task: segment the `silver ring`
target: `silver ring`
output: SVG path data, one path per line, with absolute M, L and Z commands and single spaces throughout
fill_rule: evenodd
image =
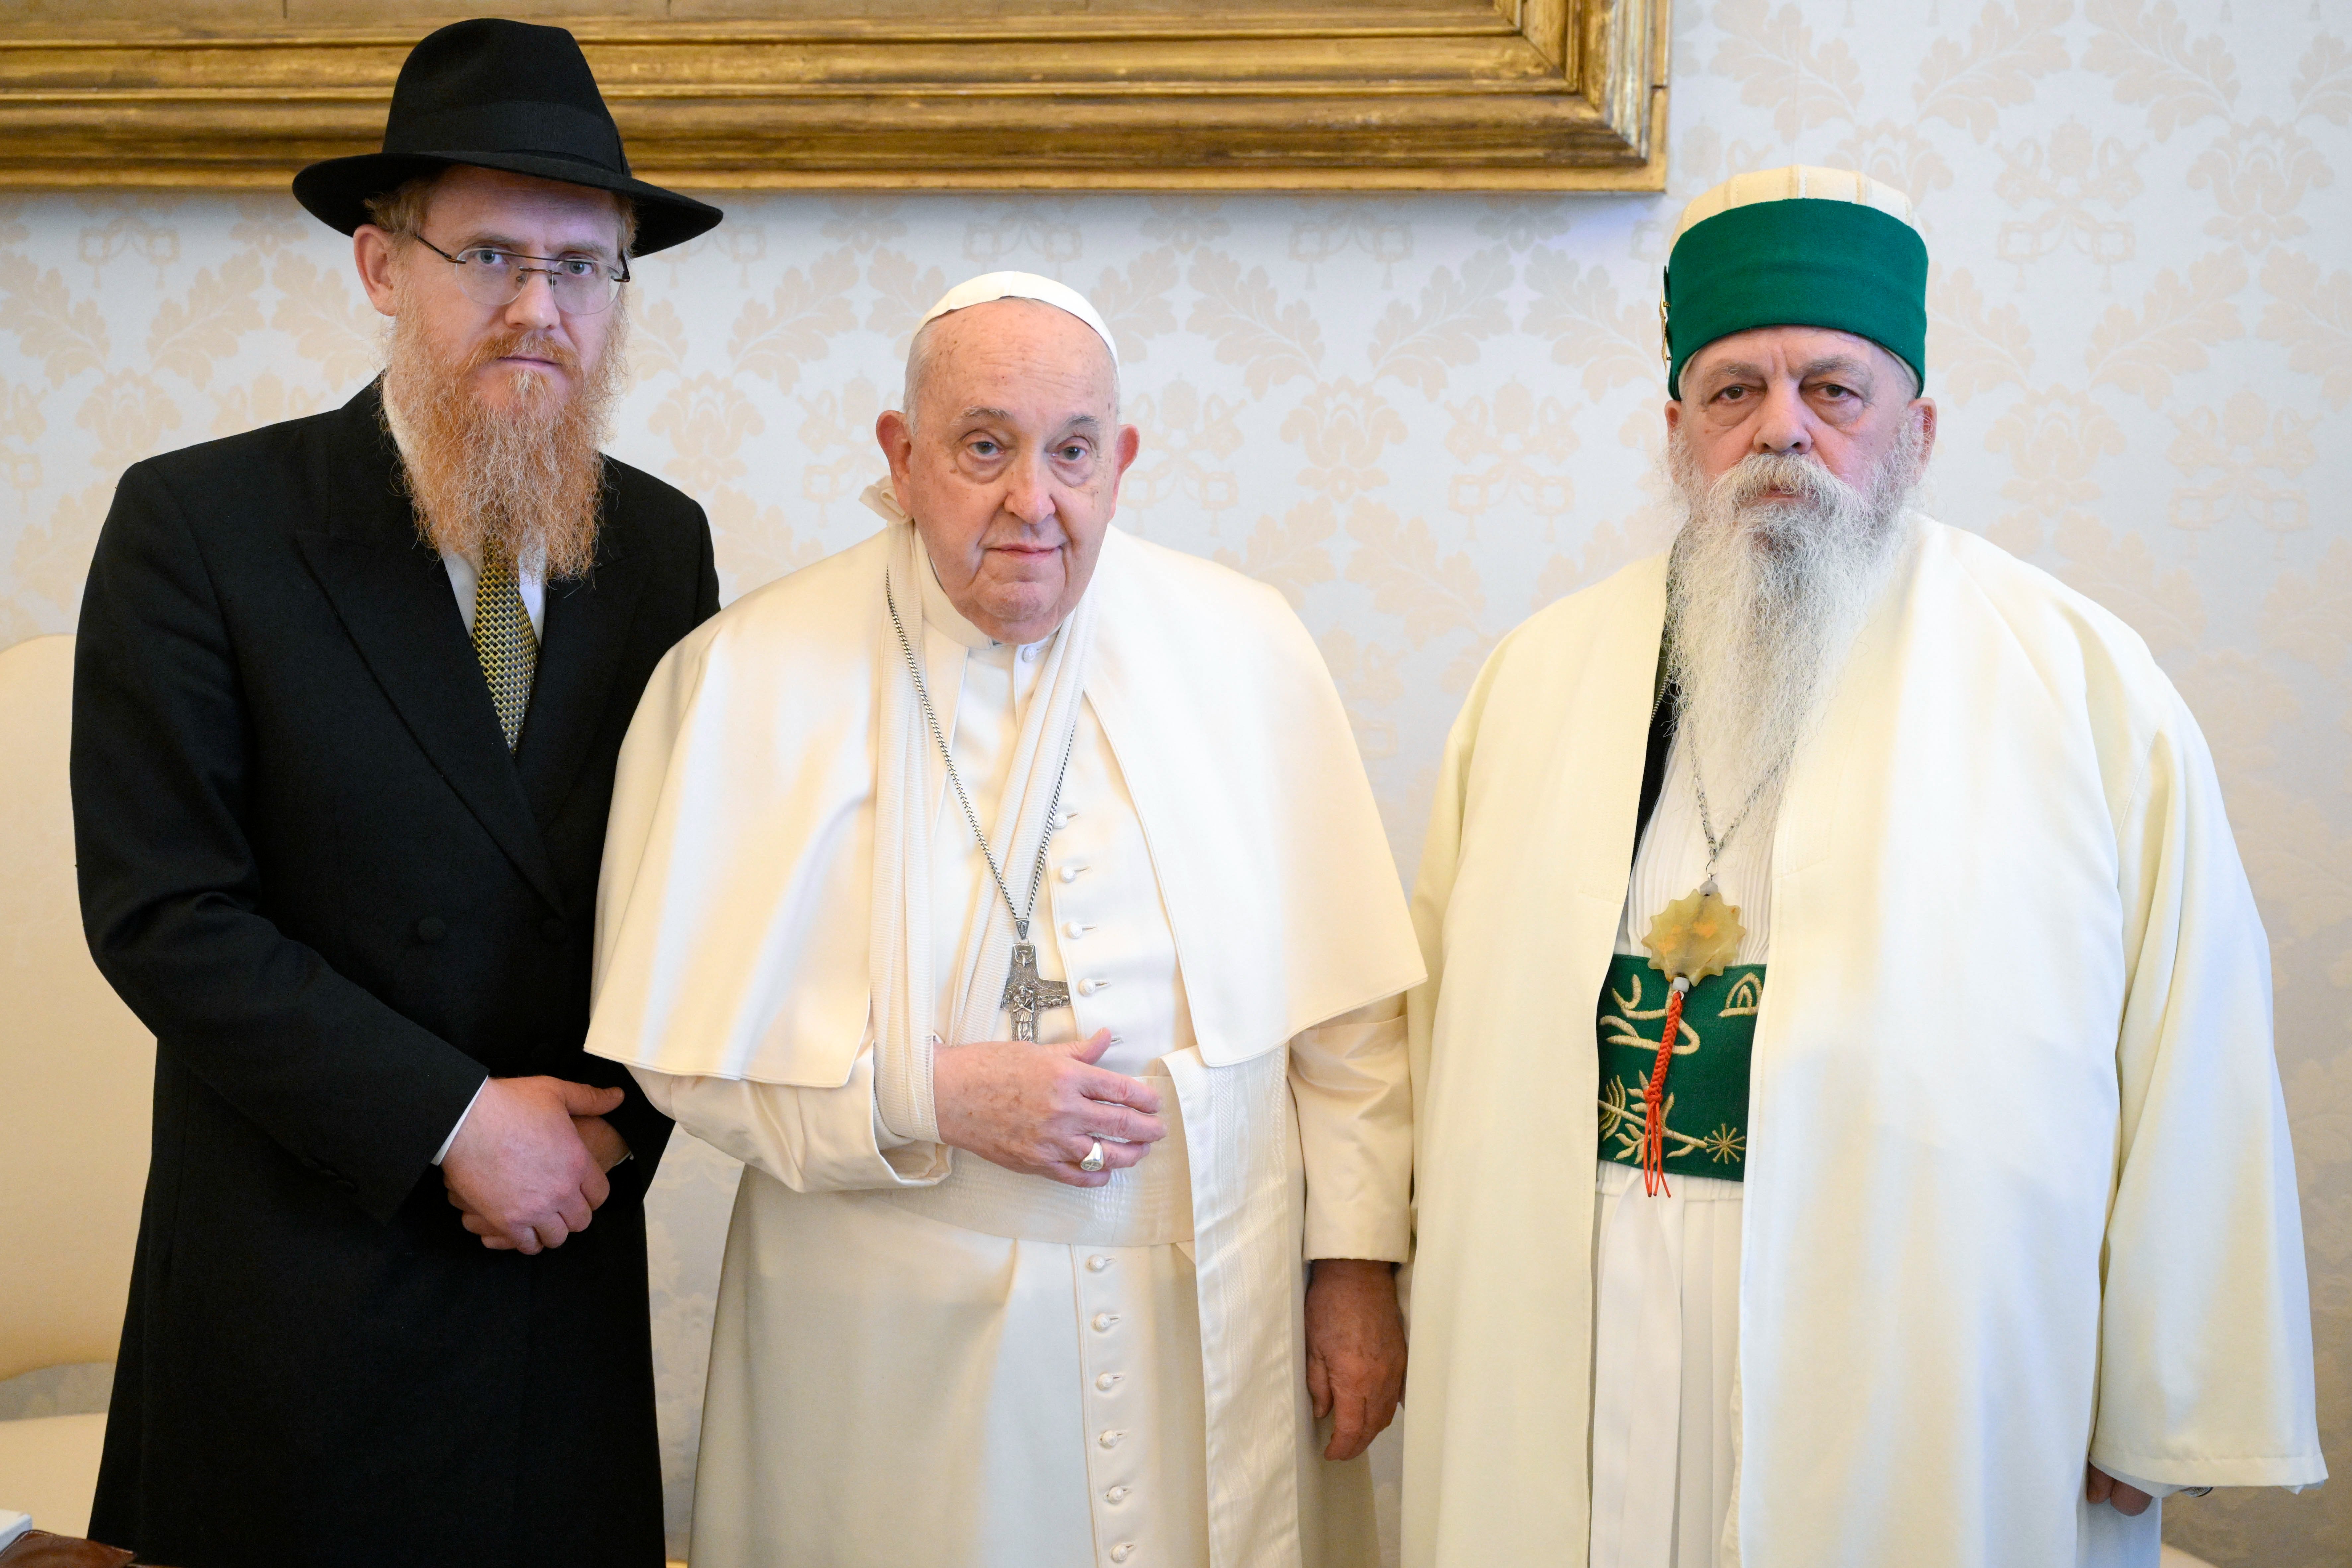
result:
M 1102 1143 L 1097 1140 L 1092 1141 L 1088 1154 L 1077 1163 L 1077 1169 L 1088 1173 L 1099 1173 L 1106 1167 L 1106 1157 Z

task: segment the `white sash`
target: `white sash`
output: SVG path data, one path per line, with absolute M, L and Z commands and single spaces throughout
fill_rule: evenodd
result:
M 908 647 L 919 664 L 925 658 L 926 623 L 918 572 L 927 570 L 912 522 L 898 507 L 886 481 L 870 488 L 863 499 L 894 525 L 885 577 L 884 631 L 877 650 L 877 793 L 869 969 L 876 1027 L 875 1078 L 877 1111 L 892 1133 L 921 1142 L 939 1142 L 930 1093 L 936 987 L 932 968 L 932 828 L 945 784 L 939 747 L 907 664 Z M 1018 738 L 991 847 L 1014 899 L 1027 900 L 1055 787 L 1073 737 L 1094 641 L 1096 614 L 1091 595 L 1082 597 L 1054 637 Z M 993 1038 L 1015 932 L 1003 899 L 991 899 L 989 918 L 959 959 L 950 1046 Z M 940 715 L 942 734 L 953 716 Z M 886 624 L 894 607 L 898 626 Z

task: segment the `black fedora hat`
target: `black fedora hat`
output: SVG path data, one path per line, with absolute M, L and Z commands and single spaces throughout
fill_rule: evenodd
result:
M 635 204 L 638 223 L 635 254 L 648 254 L 695 237 L 719 223 L 723 215 L 715 207 L 631 177 L 619 134 L 577 42 L 565 29 L 499 19 L 473 19 L 441 27 L 417 44 L 404 64 L 394 89 L 382 152 L 314 163 L 295 175 L 292 193 L 310 214 L 346 235 L 372 220 L 365 203 L 416 175 L 458 163 L 520 174 L 617 193 Z

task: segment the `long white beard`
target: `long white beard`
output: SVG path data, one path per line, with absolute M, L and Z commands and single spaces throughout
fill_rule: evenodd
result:
M 1925 435 L 1914 422 L 1882 460 L 1865 489 L 1848 485 L 1814 458 L 1752 454 L 1716 480 L 1707 480 L 1681 431 L 1669 439 L 1666 462 L 1686 514 L 1671 552 L 1668 581 L 1668 677 L 1678 689 L 1679 730 L 1709 803 L 1714 832 L 1721 836 L 1746 812 L 1769 822 L 1784 778 L 1858 632 L 1884 589 L 1911 530 L 1909 509 L 1925 465 Z M 1772 490 L 1790 490 L 1795 500 L 1759 500 Z

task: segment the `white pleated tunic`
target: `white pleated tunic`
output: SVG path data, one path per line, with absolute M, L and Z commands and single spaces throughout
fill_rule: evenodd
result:
M 1597 1165 L 1594 1229 L 1591 1568 L 1716 1568 L 1737 1487 L 1738 1443 L 1736 1418 L 1743 1183 L 1674 1173 L 1664 1194 L 1646 1195 L 1638 1168 L 1605 1160 Z M 1707 850 L 1686 746 L 1672 745 L 1659 798 L 1636 855 L 1614 951 L 1644 953 L 1641 940 L 1664 907 L 1698 888 L 1707 877 Z M 1772 823 L 1759 814 L 1738 824 L 1714 872 L 1721 896 L 1737 909 L 1745 932 L 1735 963 L 1768 963 Z
M 741 1184 L 714 1329 L 713 1363 L 748 1373 L 712 1380 L 705 1413 L 693 1556 L 697 1568 L 769 1568 L 780 1542 L 806 1564 L 905 1562 L 1018 1568 L 1046 1563 L 1203 1568 L 1208 1560 L 1200 1335 L 1181 1122 L 1139 1164 L 1100 1189 L 1055 1188 L 966 1157 L 940 1186 L 796 1194 L 754 1165 Z M 1038 1016 L 1039 1040 L 1064 1043 L 1108 1027 L 1115 1037 L 1100 1066 L 1156 1081 L 1174 1123 L 1175 1096 L 1160 1058 L 1194 1045 L 1172 938 L 1126 784 L 1091 712 L 1082 710 L 1031 931 L 1041 974 L 1070 985 L 1073 1005 Z M 927 573 L 928 668 L 962 667 L 961 691 L 940 722 L 980 822 L 995 825 L 1046 645 L 997 644 L 962 618 Z M 1000 893 L 958 800 L 945 791 L 933 830 L 934 974 L 952 976 Z M 773 1093 L 737 1080 L 673 1079 L 670 1110 L 699 1130 Z M 777 1406 L 824 1412 L 823 1419 L 776 1426 L 761 1417 Z M 950 1034 L 953 988 L 940 985 L 935 1032 Z M 1032 867 L 1003 866 L 1015 900 L 1026 900 Z M 864 1455 L 889 1455 L 883 1469 L 855 1463 Z M 829 1352 L 803 1354 L 777 1331 Z M 877 1126 L 874 1159 L 893 1141 Z M 751 1116 L 728 1117 L 756 1140 Z

